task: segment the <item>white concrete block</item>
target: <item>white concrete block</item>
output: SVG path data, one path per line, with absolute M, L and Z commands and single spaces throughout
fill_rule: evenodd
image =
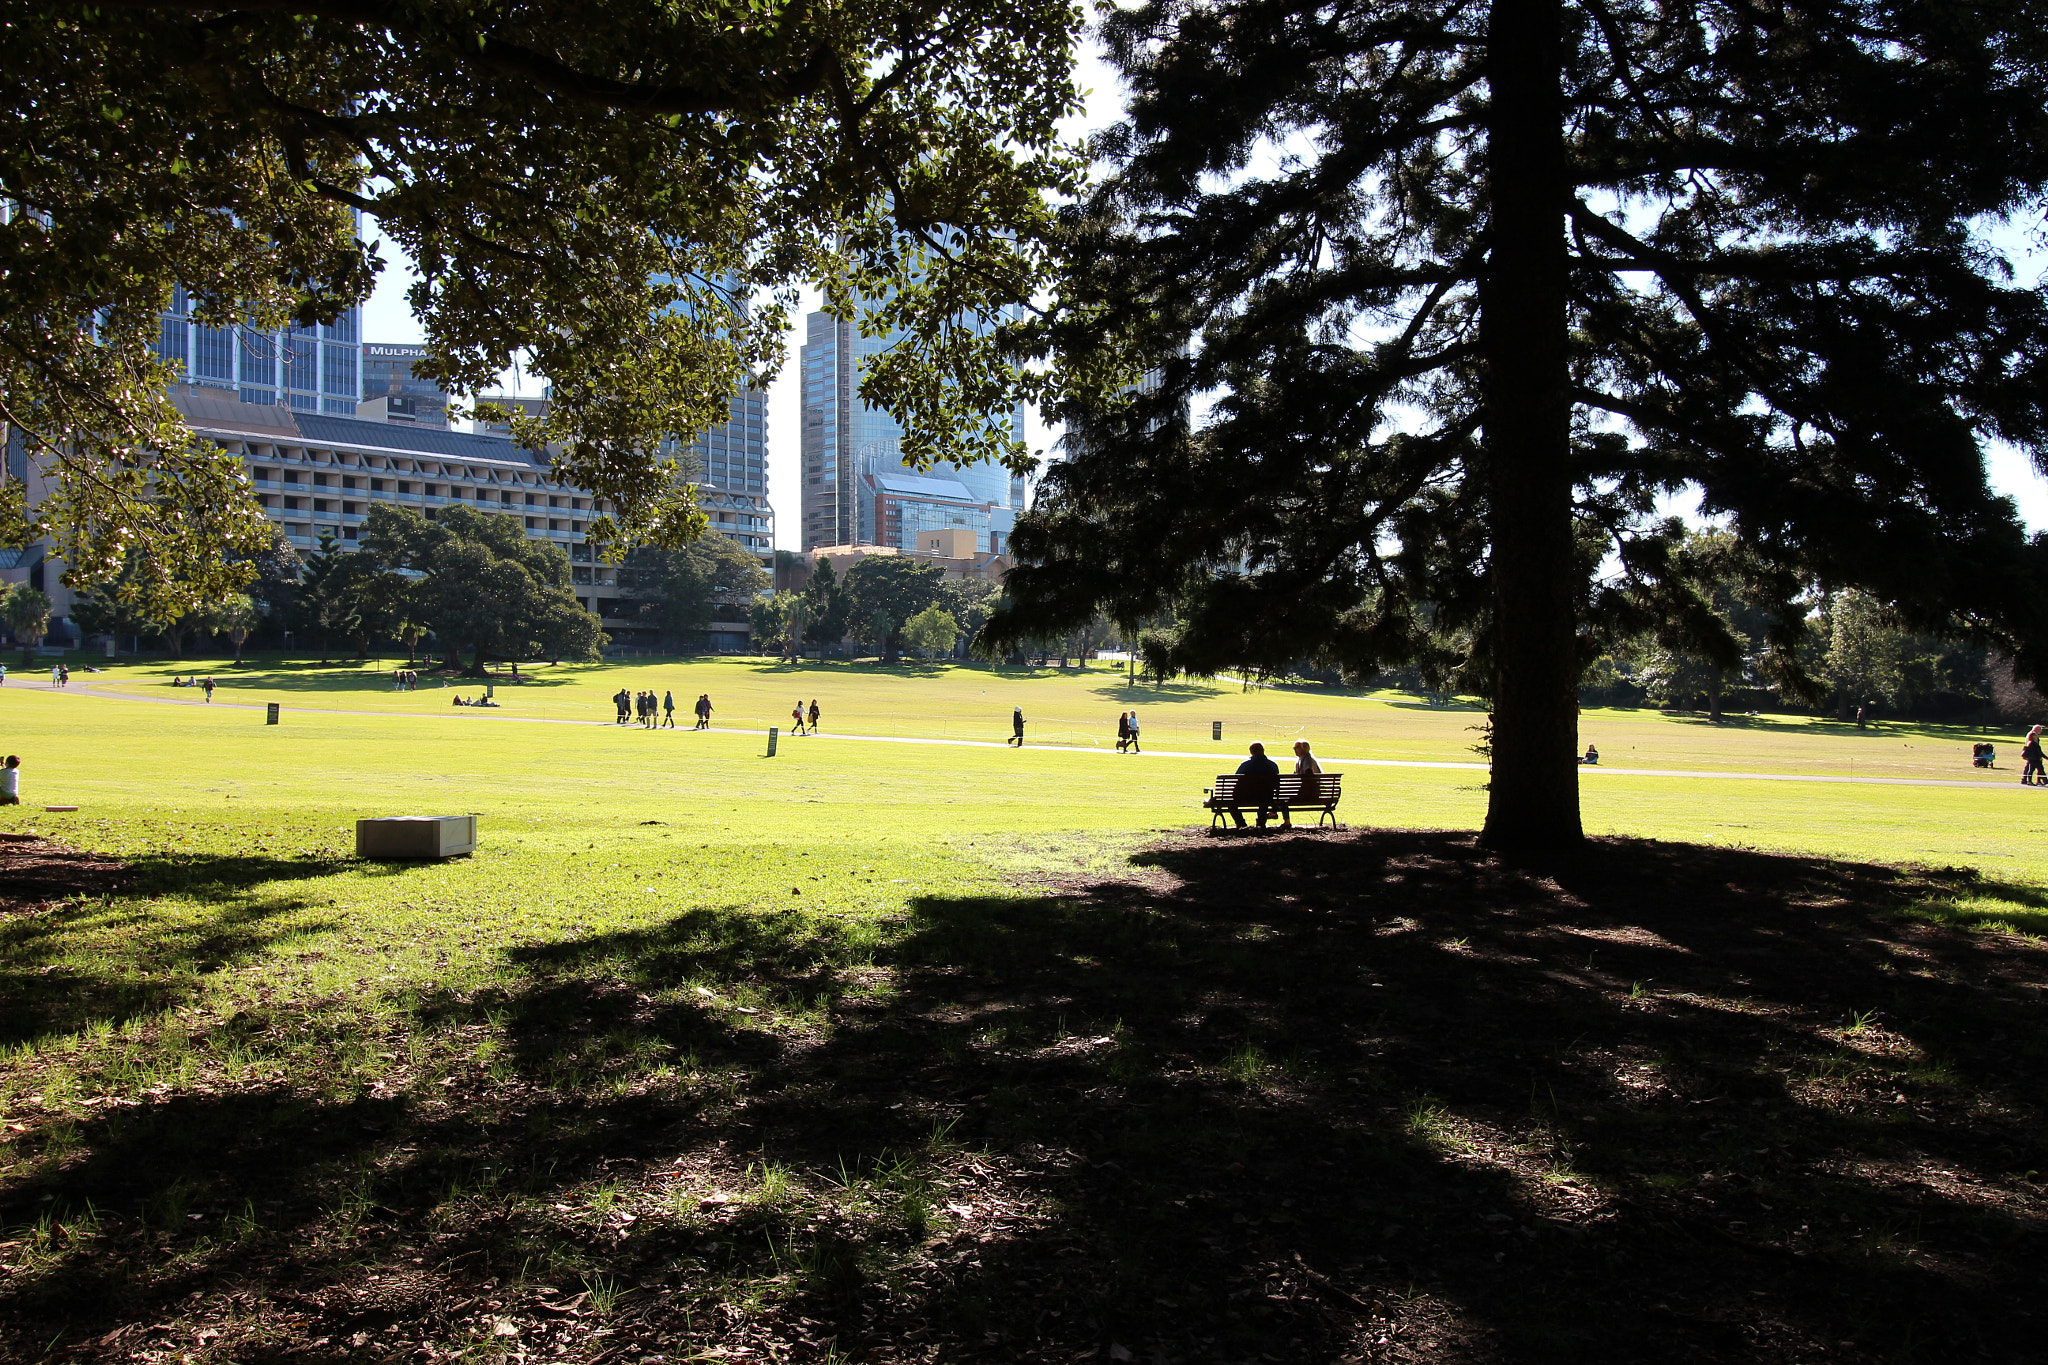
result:
M 446 858 L 474 852 L 477 841 L 477 817 L 472 815 L 441 817 L 420 816 L 361 819 L 356 822 L 356 854 L 365 858 Z

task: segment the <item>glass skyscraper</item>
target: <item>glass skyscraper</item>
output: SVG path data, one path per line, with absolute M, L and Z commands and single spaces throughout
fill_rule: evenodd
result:
M 330 325 L 265 330 L 247 326 L 209 327 L 192 320 L 186 290 L 176 288 L 171 307 L 162 317 L 156 355 L 178 367 L 177 381 L 200 387 L 231 391 L 246 403 L 287 406 L 295 410 L 353 417 L 361 400 L 360 308 L 351 306 Z
M 699 501 L 713 527 L 759 555 L 767 566 L 773 564 L 772 511 L 767 500 L 765 393 L 747 387 L 729 401 L 729 421 L 702 434 L 679 454 L 679 461 L 699 486 Z
M 444 428 L 448 426 L 449 395 L 431 380 L 415 375 L 412 363 L 428 354 L 424 346 L 365 342 L 362 348 L 362 401 L 367 406 L 356 414 L 367 420 L 407 422 Z
M 922 508 L 916 473 L 903 464 L 903 427 L 889 414 L 861 403 L 856 392 L 863 364 L 900 341 L 901 334 L 863 338 L 854 325 L 822 312 L 809 313 L 801 359 L 802 548 L 861 544 L 890 545 L 907 552 L 915 549 L 917 527 L 970 525 L 975 531 L 978 552 L 1005 553 L 1016 516 L 1024 509 L 1025 480 L 1001 465 L 937 466 L 925 475 L 932 507 Z M 1011 415 L 1012 433 L 1022 440 L 1025 419 L 1021 407 Z

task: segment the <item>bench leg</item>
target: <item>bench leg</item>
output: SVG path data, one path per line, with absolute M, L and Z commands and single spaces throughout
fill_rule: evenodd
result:
M 1333 805 L 1327 805 L 1322 808 L 1318 823 L 1318 828 L 1326 821 L 1334 828 L 1338 825 L 1335 818 Z

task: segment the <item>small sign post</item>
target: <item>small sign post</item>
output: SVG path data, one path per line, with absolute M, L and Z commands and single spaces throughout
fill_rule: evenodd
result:
M 266 725 L 278 725 L 280 721 L 280 704 L 276 702 L 267 703 Z
M 776 756 L 778 743 L 779 727 L 771 727 L 768 733 L 767 756 Z
M 1223 724 L 1220 720 L 1212 722 L 1212 741 L 1221 741 Z

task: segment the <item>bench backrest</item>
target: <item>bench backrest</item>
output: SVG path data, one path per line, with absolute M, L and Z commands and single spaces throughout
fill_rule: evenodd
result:
M 1304 778 L 1290 774 L 1282 774 L 1275 778 L 1258 775 L 1243 776 L 1233 773 L 1216 776 L 1213 789 L 1214 798 L 1222 804 L 1232 801 L 1251 802 L 1263 799 L 1260 784 L 1276 781 L 1277 787 L 1267 789 L 1271 799 L 1289 804 L 1304 800 L 1303 791 Z M 1335 803 L 1341 794 L 1341 772 L 1325 772 L 1316 777 L 1305 780 L 1316 783 L 1315 795 L 1306 799 L 1318 802 Z

